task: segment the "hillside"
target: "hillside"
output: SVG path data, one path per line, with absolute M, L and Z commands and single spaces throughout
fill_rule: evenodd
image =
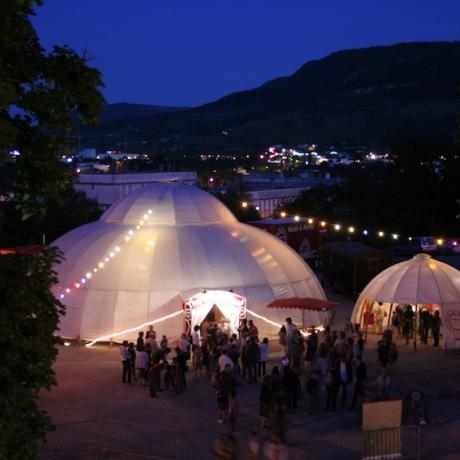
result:
M 142 104 L 120 103 L 116 103 L 112 104 L 106 104 L 103 108 L 101 114 L 101 124 L 107 124 L 119 121 L 144 117 L 155 115 L 177 112 L 186 109 L 181 107 L 159 106 Z
M 127 136 L 133 143 L 143 141 L 144 145 L 193 150 L 256 150 L 269 144 L 286 143 L 357 141 L 388 145 L 396 137 L 452 137 L 455 130 L 455 121 L 460 113 L 460 42 L 434 42 L 430 43 L 410 43 L 336 52 L 320 60 L 307 62 L 294 75 L 273 80 L 255 89 L 232 94 L 212 103 L 196 108 L 171 113 L 155 114 L 126 121 L 122 120 L 100 126 L 96 132 L 103 139 Z

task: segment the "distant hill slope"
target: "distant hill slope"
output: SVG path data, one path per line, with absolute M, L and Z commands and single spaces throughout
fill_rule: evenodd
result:
M 101 124 L 107 124 L 123 120 L 145 117 L 155 115 L 177 112 L 186 109 L 181 107 L 159 106 L 143 104 L 121 103 L 116 103 L 112 104 L 107 104 L 103 107 L 101 115 Z
M 345 140 L 380 143 L 387 146 L 395 137 L 452 136 L 455 130 L 455 121 L 460 113 L 460 42 L 435 42 L 431 43 L 408 43 L 336 52 L 323 59 L 306 63 L 293 75 L 273 80 L 255 89 L 232 94 L 212 103 L 193 109 L 138 118 L 127 123 L 123 120 L 101 126 L 97 131 L 102 138 L 123 136 L 170 148 L 201 150 L 254 150 L 272 143 L 336 142 Z

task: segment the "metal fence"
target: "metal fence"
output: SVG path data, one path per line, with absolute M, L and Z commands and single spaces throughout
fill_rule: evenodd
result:
M 78 460 L 86 458 L 91 460 L 113 459 L 144 458 L 160 460 L 169 460 L 178 459 L 181 450 L 179 433 L 153 429 L 149 426 L 116 421 L 80 421 L 71 423 L 58 424 L 53 432 L 49 433 L 46 443 L 41 446 L 39 458 L 45 460 L 61 459 L 72 460 Z
M 420 428 L 417 426 L 403 426 L 399 428 L 392 428 L 366 431 L 362 431 L 361 459 L 387 459 L 391 458 L 406 459 L 420 459 Z
M 39 458 L 43 460 L 143 460 L 192 460 L 212 458 L 211 450 L 217 434 L 211 431 L 177 432 L 158 430 L 150 426 L 114 421 L 82 421 L 57 425 L 56 430 L 49 435 L 47 443 L 41 447 Z M 316 437 L 308 440 L 308 450 L 293 446 L 289 446 L 289 458 L 293 460 L 306 458 L 307 452 L 309 459 L 322 459 L 326 453 L 328 459 L 346 460 L 395 458 L 406 459 L 420 459 L 420 428 L 416 426 L 404 426 L 399 428 L 348 433 Z

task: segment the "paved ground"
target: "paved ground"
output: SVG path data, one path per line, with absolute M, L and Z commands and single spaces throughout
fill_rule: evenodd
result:
M 229 430 L 227 425 L 217 425 L 215 395 L 207 380 L 189 373 L 189 392 L 175 396 L 162 393 L 158 399 L 149 398 L 147 388 L 141 386 L 122 384 L 118 350 L 100 346 L 89 349 L 73 346 L 62 348 L 55 368 L 59 385 L 50 392 L 43 392 L 40 405 L 49 412 L 59 429 L 51 435 L 49 448 L 43 450 L 42 458 L 94 458 L 90 451 L 81 452 L 81 446 L 94 444 L 97 436 L 106 448 L 108 444 L 118 452 L 108 452 L 104 458 L 117 459 L 144 458 L 132 452 L 154 455 L 158 458 L 203 459 L 212 458 L 211 449 L 216 436 Z M 415 385 L 421 385 L 426 395 L 432 422 L 422 428 L 423 459 L 460 459 L 458 435 L 460 431 L 460 401 L 451 391 L 452 383 L 446 369 L 460 366 L 460 356 L 427 346 L 415 349 L 399 344 L 400 358 L 394 371 L 393 397 L 403 397 Z M 341 409 L 336 413 L 328 413 L 322 408 L 316 415 L 308 416 L 302 400 L 299 412 L 288 414 L 289 459 L 359 458 L 360 420 L 358 411 L 351 412 Z M 239 390 L 241 411 L 237 424 L 237 437 L 241 446 L 245 445 L 249 431 L 258 427 L 258 385 L 242 385 Z M 370 335 L 365 354 L 371 379 L 379 374 L 375 351 L 376 338 Z M 334 327 L 339 328 L 350 313 L 351 305 L 349 301 L 331 296 L 335 300 L 341 301 L 343 306 L 334 320 Z M 271 360 L 269 368 L 278 363 L 279 359 L 275 353 Z M 56 456 L 48 456 L 51 451 L 64 453 Z M 262 433 L 261 438 L 265 439 L 268 434 Z M 437 395 L 439 400 L 432 401 Z

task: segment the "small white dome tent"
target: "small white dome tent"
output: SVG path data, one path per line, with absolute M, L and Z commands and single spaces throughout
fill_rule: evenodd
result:
M 260 229 L 238 222 L 232 213 L 218 200 L 203 190 L 188 185 L 159 183 L 135 191 L 113 204 L 98 221 L 80 227 L 64 235 L 53 243 L 64 252 L 65 261 L 56 267 L 59 283 L 55 288 L 55 293 L 66 306 L 66 315 L 61 319 L 60 334 L 64 337 L 90 340 L 116 338 L 134 338 L 145 324 L 155 322 L 158 333 L 175 339 L 183 331 L 185 322 L 190 326 L 196 324 L 215 306 L 227 317 L 233 329 L 237 321 L 236 315 L 254 317 L 262 334 L 275 334 L 286 316 L 291 316 L 294 321 L 301 321 L 299 310 L 285 311 L 269 310 L 265 307 L 275 299 L 295 297 L 325 299 L 324 291 L 313 272 L 294 251 L 274 236 Z M 318 318 L 316 314 L 310 324 L 318 324 Z
M 367 310 L 372 308 L 373 302 L 381 302 L 387 304 L 435 305 L 439 308 L 443 328 L 444 348 L 460 348 L 460 271 L 425 254 L 418 254 L 410 260 L 395 264 L 383 271 L 372 280 L 368 284 L 362 292 L 355 305 L 351 319 L 353 323 L 362 323 Z M 387 314 L 388 322 L 392 314 Z

